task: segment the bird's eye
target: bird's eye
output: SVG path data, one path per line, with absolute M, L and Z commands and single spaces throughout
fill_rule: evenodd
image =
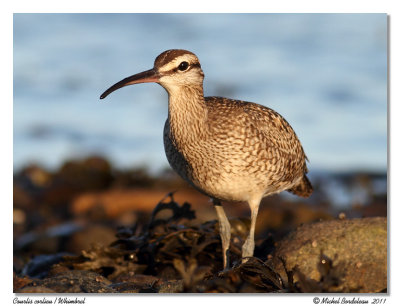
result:
M 180 63 L 178 67 L 178 68 L 180 71 L 184 71 L 188 69 L 189 65 L 189 63 L 185 61 L 184 61 Z

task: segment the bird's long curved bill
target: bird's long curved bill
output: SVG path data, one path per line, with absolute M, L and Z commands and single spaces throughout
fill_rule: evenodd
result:
M 100 97 L 100 99 L 104 99 L 106 97 L 111 93 L 116 90 L 125 86 L 130 85 L 141 83 L 152 82 L 158 82 L 159 80 L 159 75 L 155 69 L 151 69 L 131 76 L 124 79 L 115 84 L 106 90 Z

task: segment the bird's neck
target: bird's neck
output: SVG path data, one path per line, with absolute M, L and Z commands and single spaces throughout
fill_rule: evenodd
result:
M 176 141 L 187 142 L 190 135 L 196 135 L 196 137 L 201 138 L 207 134 L 207 109 L 204 98 L 203 89 L 200 85 L 199 87 L 181 87 L 174 91 L 169 91 L 169 105 L 168 116 L 171 132 Z

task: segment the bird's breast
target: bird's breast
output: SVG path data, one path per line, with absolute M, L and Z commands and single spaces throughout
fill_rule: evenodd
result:
M 265 190 L 267 164 L 264 157 L 259 154 L 267 154 L 267 151 L 260 148 L 259 142 L 251 142 L 252 146 L 245 137 L 241 138 L 233 137 L 227 133 L 223 133 L 217 138 L 218 133 L 213 132 L 214 137 L 205 138 L 197 137 L 193 134 L 187 134 L 184 141 L 173 133 L 167 120 L 164 130 L 164 147 L 167 158 L 172 168 L 184 179 L 196 188 L 211 197 L 229 201 L 247 201 L 250 195 L 257 193 L 263 194 Z

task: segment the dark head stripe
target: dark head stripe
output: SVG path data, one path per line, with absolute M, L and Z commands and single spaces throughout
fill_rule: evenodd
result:
M 175 58 L 183 55 L 188 54 L 192 55 L 196 57 L 196 55 L 190 51 L 177 49 L 171 49 L 173 50 L 168 50 L 162 53 L 155 59 L 154 66 L 157 67 L 161 67 L 166 64 L 170 62 Z

